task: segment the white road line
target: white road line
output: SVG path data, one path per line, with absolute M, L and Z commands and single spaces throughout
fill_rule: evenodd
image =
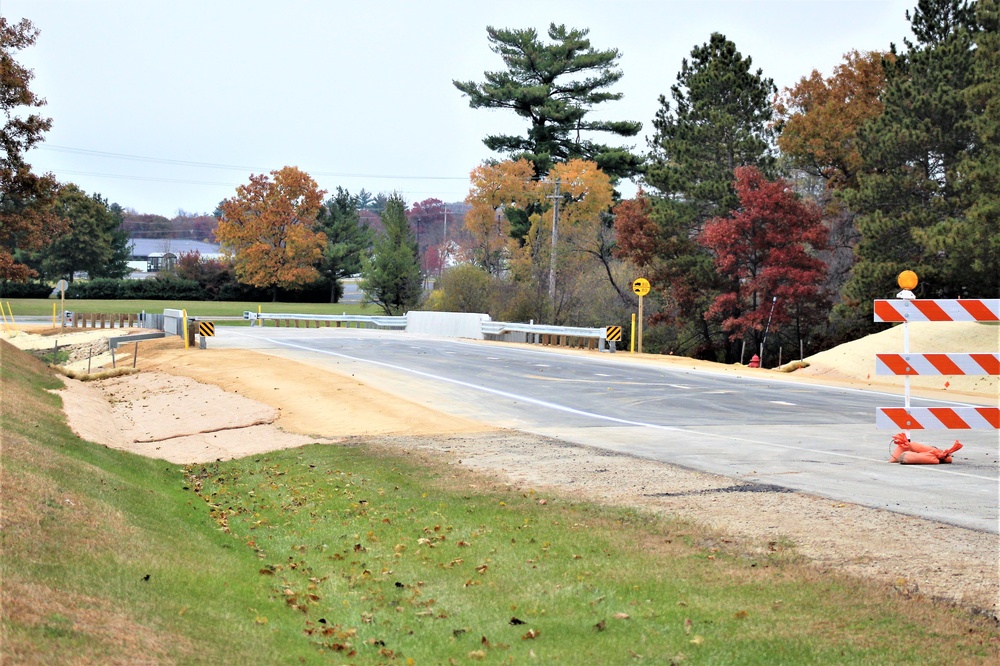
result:
M 262 339 L 273 344 L 379 366 L 423 377 L 514 400 L 584 417 L 625 425 L 667 431 L 696 434 L 714 439 L 755 444 L 768 447 L 839 457 L 870 462 L 885 462 L 882 458 L 873 458 L 843 453 L 826 449 L 815 449 L 781 444 L 746 438 L 701 431 L 693 428 L 686 428 L 635 421 L 589 412 L 505 391 L 499 390 L 388 363 L 278 340 L 271 338 L 261 338 L 243 333 L 232 332 L 237 335 L 254 339 Z M 950 471 L 942 466 L 912 465 L 933 472 L 993 481 L 996 478 Z
M 772 404 L 787 406 L 796 406 L 796 403 L 793 403 L 784 401 L 776 400 L 771 400 L 773 401 L 768 401 Z

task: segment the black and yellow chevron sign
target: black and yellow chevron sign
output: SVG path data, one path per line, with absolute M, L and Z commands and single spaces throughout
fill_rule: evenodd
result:
M 215 328 L 213 322 L 202 321 L 204 322 L 199 322 L 199 335 L 203 336 L 210 337 L 215 335 Z
M 607 326 L 606 329 L 606 340 L 610 342 L 620 342 L 622 339 L 622 326 Z

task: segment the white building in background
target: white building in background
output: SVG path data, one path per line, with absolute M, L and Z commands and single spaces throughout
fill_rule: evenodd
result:
M 131 278 L 139 279 L 148 277 L 160 271 L 172 269 L 180 255 L 189 253 L 198 252 L 203 260 L 223 258 L 221 245 L 192 240 L 172 239 L 131 238 L 131 255 L 128 264 L 132 272 Z

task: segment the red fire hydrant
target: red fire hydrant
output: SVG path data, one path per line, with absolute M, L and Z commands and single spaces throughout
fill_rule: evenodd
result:
M 751 359 L 748 367 L 753 368 L 760 368 L 760 357 L 756 354 L 754 354 Z

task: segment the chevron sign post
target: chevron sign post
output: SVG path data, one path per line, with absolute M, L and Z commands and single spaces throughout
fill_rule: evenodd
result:
M 957 321 L 1000 322 L 1000 299 L 921 300 L 912 298 L 911 289 L 916 286 L 916 275 L 906 270 L 900 277 L 899 283 L 904 290 L 896 300 L 875 300 L 875 322 L 902 322 L 904 329 L 904 354 L 876 354 L 876 375 L 904 376 L 904 408 L 879 408 L 876 417 L 876 428 L 881 429 L 902 429 L 906 431 L 921 429 L 1000 429 L 1000 407 L 911 408 L 909 377 L 924 375 L 1000 375 L 1000 353 L 950 353 L 910 354 L 908 322 L 942 322 Z

